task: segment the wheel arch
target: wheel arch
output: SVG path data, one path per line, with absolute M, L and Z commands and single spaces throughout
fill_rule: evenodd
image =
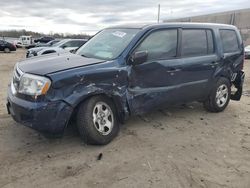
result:
M 74 116 L 76 116 L 78 110 L 81 104 L 85 102 L 91 98 L 97 96 L 103 96 L 109 99 L 113 102 L 114 106 L 115 106 L 118 117 L 118 119 L 120 123 L 124 123 L 125 120 L 128 115 L 129 111 L 128 113 L 126 101 L 124 103 L 124 101 L 120 96 L 108 94 L 103 92 L 96 92 L 80 98 L 77 102 L 73 104 L 74 112 L 73 110 L 72 117 L 70 118 L 74 118 Z

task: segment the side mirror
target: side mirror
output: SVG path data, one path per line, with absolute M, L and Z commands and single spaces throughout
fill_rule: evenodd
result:
M 63 45 L 62 48 L 64 49 L 68 46 Z
M 70 50 L 71 53 L 75 54 L 77 50 L 78 49 L 74 49 Z
M 130 59 L 131 63 L 131 64 L 136 65 L 142 64 L 143 63 L 147 61 L 148 56 L 148 52 L 146 51 L 139 51 L 137 52 L 136 52 L 132 55 Z

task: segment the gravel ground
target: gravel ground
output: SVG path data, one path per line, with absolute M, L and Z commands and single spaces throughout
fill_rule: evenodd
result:
M 226 110 L 221 113 L 207 113 L 200 103 L 193 103 L 183 106 L 172 107 L 161 111 L 157 111 L 143 116 L 132 117 L 122 127 L 119 136 L 107 146 L 88 146 L 83 143 L 73 126 L 67 129 L 64 137 L 60 139 L 46 139 L 37 132 L 18 124 L 7 114 L 5 106 L 7 86 L 11 77 L 14 64 L 25 56 L 25 50 L 19 50 L 9 54 L 0 53 L 0 172 L 0 187 L 26 187 L 117 187 L 207 187 L 221 187 L 250 188 L 250 182 L 250 65 L 250 61 L 245 62 L 246 79 L 243 98 L 240 102 L 231 101 Z M 101 160 L 96 160 L 101 153 Z

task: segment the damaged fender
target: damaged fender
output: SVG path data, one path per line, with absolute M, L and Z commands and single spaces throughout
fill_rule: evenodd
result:
M 52 100 L 62 100 L 69 104 L 72 108 L 76 108 L 79 104 L 88 98 L 95 95 L 104 95 L 112 99 L 116 106 L 119 118 L 122 122 L 128 117 L 129 113 L 126 96 L 127 82 L 127 71 L 116 63 L 112 61 L 103 63 L 90 66 L 78 68 L 77 70 L 68 70 L 58 73 L 54 73 L 49 75 L 53 81 L 52 90 L 48 93 L 48 97 Z M 62 73 L 64 78 L 57 80 L 54 78 L 60 78 Z

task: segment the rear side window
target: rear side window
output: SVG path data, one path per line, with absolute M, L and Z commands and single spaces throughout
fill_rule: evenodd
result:
M 220 30 L 220 35 L 222 42 L 223 49 L 224 53 L 238 52 L 237 51 L 239 50 L 239 46 L 236 33 L 234 30 Z
M 156 31 L 152 33 L 144 39 L 140 45 L 136 48 L 135 52 L 142 51 L 147 51 L 148 53 L 148 61 L 152 60 L 167 59 L 171 58 L 176 57 L 177 53 L 177 29 L 170 29 L 166 30 L 162 30 Z
M 85 43 L 85 41 L 81 41 L 73 40 L 74 41 L 70 41 L 64 44 L 63 46 L 68 47 L 79 47 Z
M 200 56 L 204 55 L 211 54 L 214 52 L 213 37 L 212 32 L 211 30 L 199 29 L 183 29 L 182 32 L 182 48 L 181 52 L 182 56 Z

